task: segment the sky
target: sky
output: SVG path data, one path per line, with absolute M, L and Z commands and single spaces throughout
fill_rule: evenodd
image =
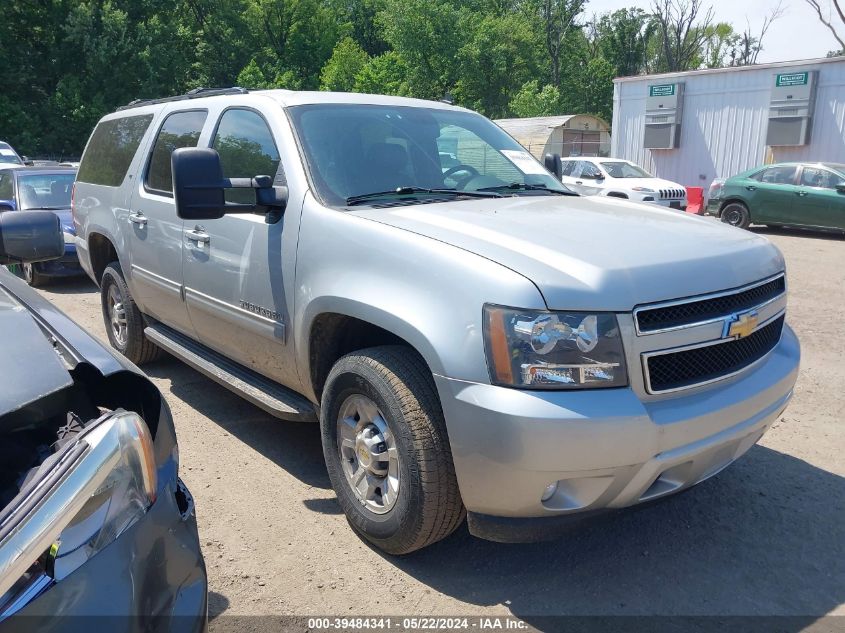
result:
M 840 49 L 839 45 L 830 32 L 819 20 L 813 9 L 803 0 L 782 0 L 785 11 L 783 16 L 772 24 L 763 42 L 763 49 L 758 58 L 758 63 L 774 62 L 824 57 L 828 51 Z M 746 29 L 746 16 L 751 24 L 752 33 L 758 33 L 764 16 L 777 4 L 777 0 L 704 0 L 704 6 L 712 5 L 716 22 L 729 22 L 740 32 Z M 589 0 L 586 9 L 587 14 L 607 12 L 627 7 L 638 6 L 647 11 L 652 4 L 649 0 Z

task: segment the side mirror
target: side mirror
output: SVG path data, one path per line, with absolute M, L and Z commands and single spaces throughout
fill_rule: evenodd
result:
M 223 178 L 219 154 L 216 150 L 208 148 L 178 148 L 172 154 L 171 159 L 173 179 L 174 198 L 178 217 L 190 220 L 218 219 L 229 213 L 251 213 L 274 210 L 283 210 L 287 202 L 287 187 L 273 186 L 271 177 L 264 175 L 251 178 Z M 251 188 L 256 190 L 256 205 L 247 205 L 225 202 L 224 190 L 229 188 Z
M 22 163 L 26 166 L 32 166 L 34 165 L 34 161 L 27 156 L 21 156 Z
M 845 194 L 845 182 L 841 183 L 840 183 L 835 186 L 836 191 L 841 194 Z
M 562 167 L 561 158 L 559 154 L 546 153 L 544 157 L 544 166 L 559 179 L 562 177 Z
M 44 261 L 63 257 L 65 249 L 64 240 L 60 221 L 57 215 L 48 211 L 20 211 L 20 212 L 0 214 L 0 264 L 29 263 Z

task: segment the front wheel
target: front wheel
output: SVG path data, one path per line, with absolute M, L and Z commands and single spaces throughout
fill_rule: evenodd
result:
M 415 351 L 402 346 L 384 346 L 355 352 L 340 359 L 330 372 L 323 392 L 320 417 L 323 452 L 332 485 L 350 524 L 358 533 L 381 549 L 392 554 L 406 554 L 445 538 L 459 526 L 465 515 L 458 487 L 443 415 L 430 371 Z
M 750 214 L 748 209 L 743 203 L 734 202 L 725 206 L 721 214 L 721 221 L 736 227 L 746 229 L 750 224 Z
M 119 262 L 112 262 L 106 267 L 101 279 L 101 300 L 103 316 L 108 337 L 112 346 L 132 362 L 138 365 L 154 360 L 161 355 L 161 350 L 145 337 L 143 317 L 133 299 L 123 277 Z
M 36 268 L 35 264 L 29 263 L 24 263 L 22 266 L 22 272 L 24 280 L 32 287 L 37 288 L 43 287 L 48 283 L 49 277 L 41 274 Z

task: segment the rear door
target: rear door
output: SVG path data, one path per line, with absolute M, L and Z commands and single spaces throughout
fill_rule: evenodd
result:
M 176 147 L 196 147 L 208 115 L 204 109 L 174 110 L 164 117 L 153 140 L 141 181 L 137 183 L 130 205 L 127 230 L 133 294 L 143 312 L 186 334 L 193 333 L 182 291 L 183 221 L 177 217 L 172 191 L 171 154 Z
M 284 214 L 270 215 L 256 213 L 227 215 L 219 219 L 188 222 L 184 225 L 183 252 L 185 295 L 191 321 L 200 342 L 247 367 L 283 384 L 292 385 L 297 381 L 294 359 L 286 348 L 286 325 L 290 323 L 285 296 L 282 247 L 286 221 Z M 210 146 L 219 152 L 224 177 L 231 178 L 271 175 L 276 184 L 285 184 L 277 138 L 269 122 L 261 113 L 244 105 L 226 108 L 217 118 Z M 226 201 L 244 204 L 255 204 L 254 189 L 226 190 Z
M 796 214 L 796 210 L 799 199 L 796 180 L 797 176 L 797 165 L 773 165 L 761 171 L 739 184 L 745 190 L 740 192 L 749 204 L 752 222 L 761 223 L 788 223 Z
M 838 193 L 835 186 L 844 180 L 833 172 L 825 168 L 805 165 L 801 169 L 797 194 L 800 199 L 798 205 L 795 223 L 815 227 L 845 228 L 845 195 Z

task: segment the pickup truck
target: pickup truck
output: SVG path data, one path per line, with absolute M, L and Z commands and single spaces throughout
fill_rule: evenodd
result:
M 340 505 L 355 531 L 388 553 L 405 554 L 446 537 L 466 519 L 471 534 L 510 543 L 551 537 L 575 519 L 651 501 L 679 492 L 719 472 L 752 447 L 784 410 L 793 392 L 800 356 L 798 340 L 785 321 L 787 286 L 783 256 L 768 240 L 719 223 L 633 202 L 575 195 L 491 120 L 447 103 L 372 95 L 229 88 L 132 103 L 100 120 L 82 156 L 72 204 L 80 264 L 101 289 L 103 317 L 112 345 L 136 364 L 151 361 L 164 349 L 278 418 L 319 421 L 326 467 Z

